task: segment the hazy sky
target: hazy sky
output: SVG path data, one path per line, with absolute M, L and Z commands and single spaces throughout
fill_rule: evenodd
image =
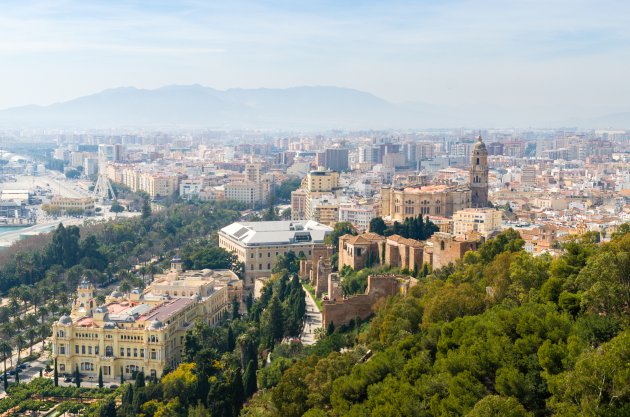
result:
M 394 102 L 415 101 L 434 103 L 485 103 L 501 105 L 551 105 L 630 110 L 630 1 L 539 0 L 453 1 L 446 0 L 414 1 L 265 1 L 125 1 L 1 0 L 0 5 L 0 108 L 28 104 L 48 104 L 118 86 L 153 88 L 169 84 L 201 84 L 222 89 L 233 87 L 286 87 L 300 85 L 332 85 L 360 89 Z

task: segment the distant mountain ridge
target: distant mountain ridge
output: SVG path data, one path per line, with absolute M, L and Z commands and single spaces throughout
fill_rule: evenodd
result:
M 500 106 L 478 105 L 440 106 L 423 103 L 392 103 L 366 92 L 347 88 L 324 86 L 303 86 L 280 89 L 267 88 L 219 90 L 195 84 L 191 85 L 171 85 L 151 90 L 132 87 L 114 88 L 68 101 L 45 106 L 26 106 L 0 110 L 0 127 L 118 128 L 125 127 L 195 127 L 229 129 L 250 128 L 275 129 L 362 129 L 466 127 L 555 126 L 630 127 L 630 112 L 605 115 L 598 118 L 572 119 L 568 122 L 547 120 L 544 112 L 534 115 L 523 115 L 522 111 L 510 110 Z

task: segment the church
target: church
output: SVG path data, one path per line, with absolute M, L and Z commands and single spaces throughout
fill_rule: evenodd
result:
M 452 217 L 455 212 L 468 208 L 483 208 L 488 206 L 488 154 L 485 144 L 480 135 L 472 150 L 469 172 L 470 183 L 468 187 L 464 186 L 435 185 L 421 186 L 411 186 L 402 188 L 392 187 L 383 187 L 381 191 L 381 216 L 388 217 L 393 221 L 404 221 L 404 219 L 420 215 L 429 216 Z

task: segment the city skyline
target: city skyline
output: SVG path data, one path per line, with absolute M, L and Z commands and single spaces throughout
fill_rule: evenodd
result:
M 495 105 L 556 112 L 558 119 L 572 115 L 593 117 L 608 113 L 627 111 L 628 84 L 624 82 L 630 35 L 623 18 L 630 7 L 621 2 L 509 2 L 419 2 L 398 1 L 384 5 L 372 1 L 341 3 L 238 2 L 227 5 L 207 5 L 203 2 L 161 3 L 51 2 L 7 2 L 0 18 L 0 55 L 5 63 L 0 70 L 0 109 L 30 104 L 45 105 L 124 85 L 152 89 L 169 84 L 202 84 L 217 88 L 285 88 L 302 85 L 331 85 L 367 91 L 393 103 L 420 102 L 441 105 Z

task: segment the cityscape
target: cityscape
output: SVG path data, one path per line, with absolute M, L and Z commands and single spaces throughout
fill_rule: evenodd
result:
M 0 76 L 0 194 L 0 416 L 171 417 L 335 417 L 339 416 L 602 417 L 630 415 L 630 127 L 625 80 L 613 68 L 628 68 L 624 4 L 561 6 L 537 1 L 525 5 L 415 4 L 411 2 L 301 5 L 248 3 L 220 6 L 190 2 L 157 4 L 73 2 L 9 4 L 0 31 L 26 21 L 32 32 L 16 29 L 0 43 L 0 55 L 9 62 Z M 104 73 L 95 69 L 93 59 L 117 62 Z M 455 71 L 444 51 L 461 58 L 461 73 Z M 561 73 L 578 61 L 583 67 Z M 488 95 L 468 100 L 484 88 Z

